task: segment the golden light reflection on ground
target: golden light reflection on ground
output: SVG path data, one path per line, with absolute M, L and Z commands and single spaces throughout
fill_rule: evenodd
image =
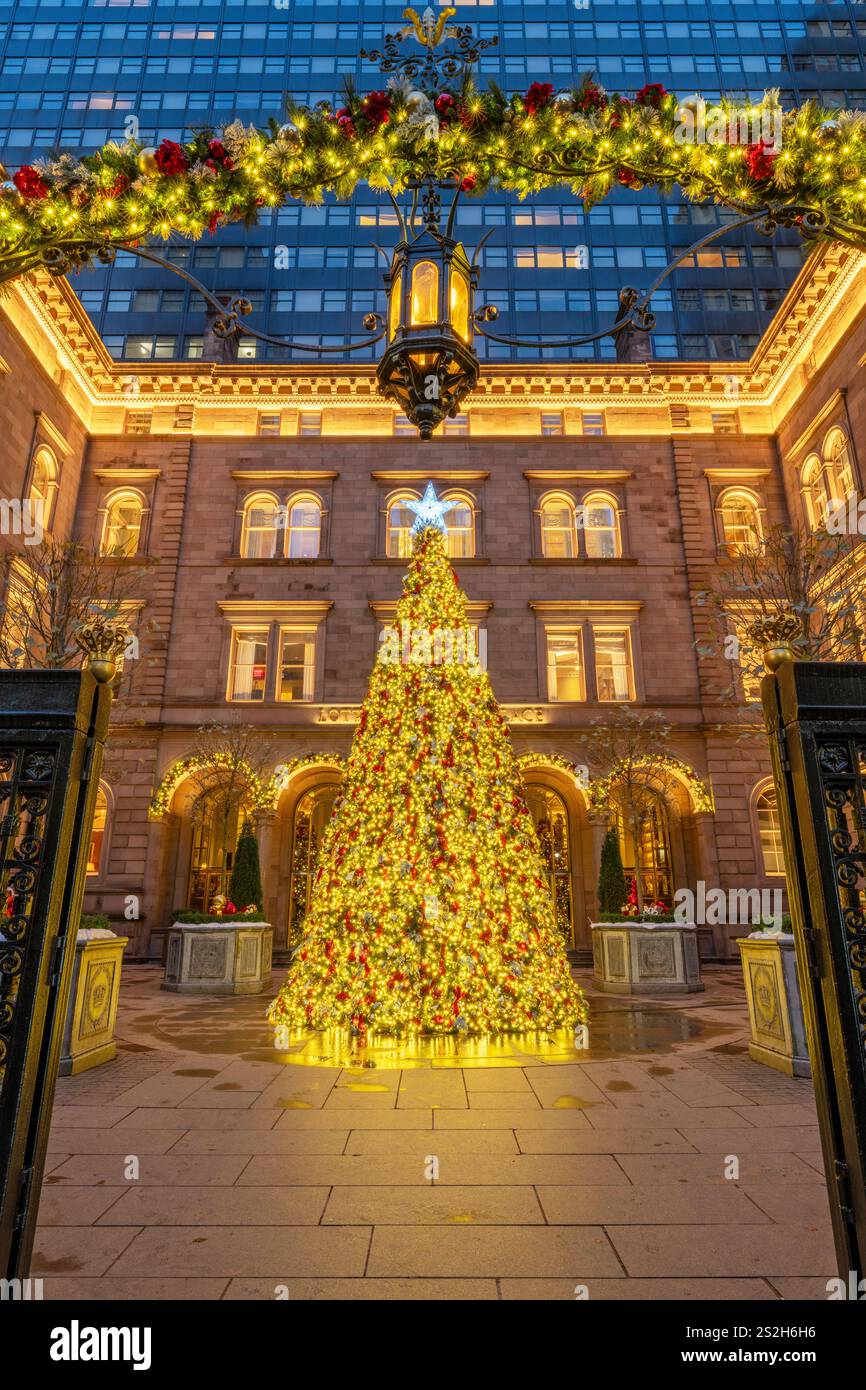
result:
M 535 1063 L 560 1063 L 586 1060 L 586 1037 L 571 1030 L 560 1030 L 555 1032 L 471 1037 L 450 1035 L 403 1038 L 375 1036 L 362 1041 L 343 1030 L 289 1036 L 280 1040 L 284 1045 L 277 1050 L 285 1063 L 303 1066 L 341 1067 L 360 1070 L 423 1067 L 441 1068 L 522 1067 Z

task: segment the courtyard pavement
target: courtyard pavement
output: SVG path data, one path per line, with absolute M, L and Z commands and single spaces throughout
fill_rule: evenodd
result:
M 157 967 L 125 966 L 115 1062 L 58 1083 L 34 1265 L 48 1299 L 664 1299 L 822 1299 L 836 1270 L 811 1085 L 752 1063 L 747 1051 L 748 1025 L 739 967 L 706 968 L 707 993 L 682 999 L 623 1000 L 593 994 L 589 972 L 576 972 L 592 1003 L 591 1046 L 581 1061 L 493 1067 L 418 1066 L 396 1070 L 299 1066 L 274 1051 L 264 1012 L 269 996 L 224 999 L 183 997 L 161 991 Z

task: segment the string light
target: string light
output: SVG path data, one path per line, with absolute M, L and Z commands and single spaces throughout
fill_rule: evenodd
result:
M 585 1002 L 571 977 L 509 733 L 484 670 L 469 660 L 435 661 L 436 641 L 446 651 L 446 635 L 467 633 L 467 604 L 447 557 L 443 530 L 428 524 L 419 531 L 396 614 L 397 659 L 376 661 L 337 802 L 323 840 L 310 905 L 288 978 L 269 1013 L 274 1024 L 292 1030 L 348 1030 L 361 1035 L 472 1034 L 523 1033 L 578 1025 L 585 1017 Z

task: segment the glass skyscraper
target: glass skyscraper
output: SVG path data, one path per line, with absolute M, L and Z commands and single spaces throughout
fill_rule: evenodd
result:
M 311 0 L 17 0 L 0 2 L 0 149 L 9 170 L 52 148 L 81 154 L 132 133 L 148 143 L 237 119 L 259 125 L 283 112 L 287 93 L 299 101 L 339 100 L 343 79 L 351 75 L 362 91 L 384 86 L 385 78 L 358 54 L 401 26 L 402 3 L 315 3 Z M 866 3 L 805 4 L 776 0 L 695 0 L 691 3 L 604 3 L 600 0 L 526 0 L 522 3 L 459 3 L 457 19 L 500 44 L 481 55 L 479 82 L 489 75 L 510 92 L 544 80 L 561 89 L 591 70 L 606 88 L 631 95 L 647 81 L 659 81 L 682 97 L 699 92 L 710 102 L 723 93 L 745 102 L 776 86 L 786 107 L 813 97 L 828 105 L 864 106 Z M 550 191 L 523 204 L 501 193 L 463 200 L 457 227 L 469 248 L 493 226 L 483 253 L 480 301 L 497 304 L 505 332 L 592 332 L 614 321 L 621 286 L 647 287 L 673 255 L 734 214 L 648 191 L 618 193 L 587 214 L 568 191 Z M 363 336 L 362 316 L 384 304 L 376 242 L 387 248 L 397 234 L 389 200 L 362 188 L 351 203 L 268 210 L 256 228 L 229 227 L 191 247 L 176 237 L 164 253 L 219 293 L 245 294 L 254 304 L 254 327 L 316 344 Z M 738 230 L 677 271 L 656 296 L 655 357 L 696 359 L 748 357 L 803 260 L 797 234 L 782 234 L 771 243 Z M 202 298 L 180 280 L 121 253 L 113 267 L 78 275 L 75 286 L 113 355 L 127 361 L 197 357 L 201 351 L 204 320 Z M 310 355 L 244 341 L 241 357 L 310 359 Z M 539 360 L 539 350 L 482 345 L 490 358 Z M 573 351 L 578 360 L 613 357 L 612 339 Z

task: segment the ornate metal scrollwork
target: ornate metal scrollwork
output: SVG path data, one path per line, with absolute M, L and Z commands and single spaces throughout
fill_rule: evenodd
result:
M 833 881 L 845 930 L 852 991 L 860 1017 L 866 1020 L 866 857 L 866 784 L 863 765 L 855 741 L 835 738 L 817 741 L 817 762 L 833 861 Z M 866 1025 L 861 1030 L 861 1041 L 866 1048 Z
M 44 830 L 54 779 L 56 757 L 50 750 L 24 747 L 13 752 L 0 752 L 0 913 L 0 1081 L 14 1023 L 19 985 L 27 957 L 27 941 L 36 890 L 44 864 Z
M 398 32 L 384 36 L 383 49 L 361 50 L 359 55 L 366 61 L 378 64 L 380 71 L 420 85 L 429 91 L 437 90 L 476 63 L 481 52 L 498 44 L 498 35 L 488 39 L 475 39 L 471 25 L 448 25 L 448 20 L 457 12 L 449 7 L 437 17 L 428 6 L 420 18 L 413 9 L 403 12 L 413 22 Z M 410 33 L 414 33 L 423 50 L 420 54 L 405 54 L 399 46 Z M 453 39 L 455 46 L 436 51 L 444 39 Z

